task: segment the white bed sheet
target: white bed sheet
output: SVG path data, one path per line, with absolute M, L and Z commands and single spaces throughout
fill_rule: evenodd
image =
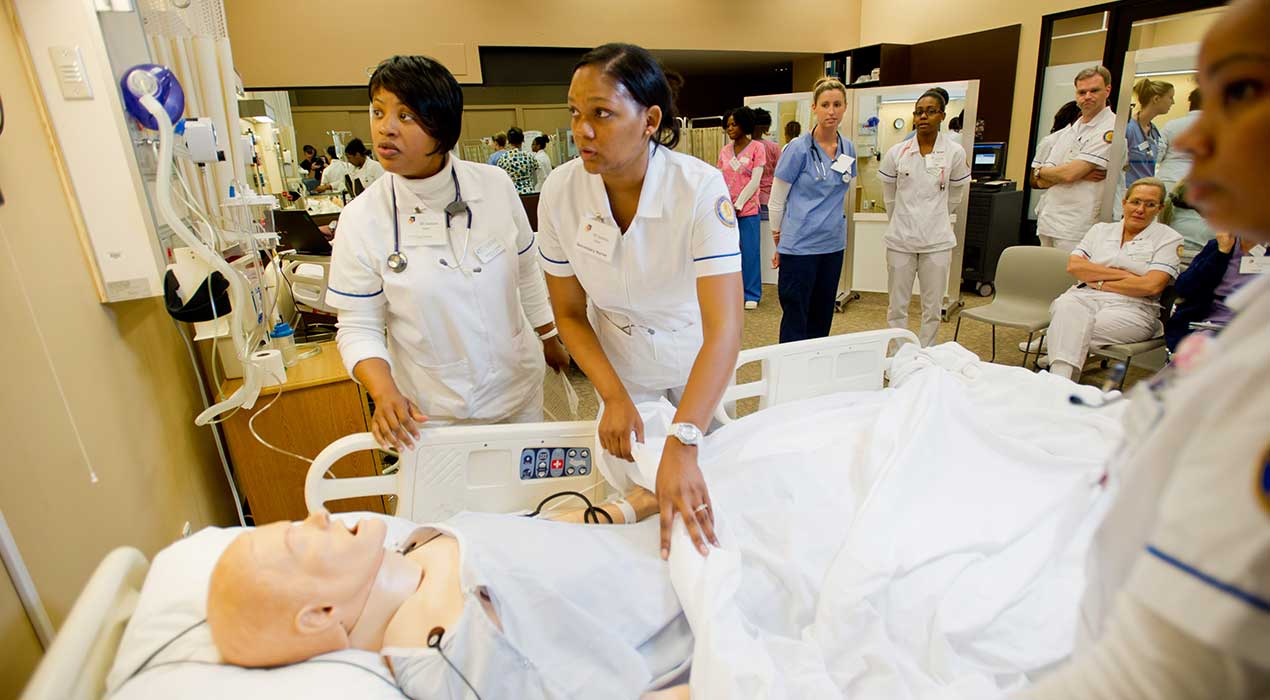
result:
M 696 636 L 691 683 L 693 700 L 721 698 L 796 698 L 907 699 L 996 697 L 1065 658 L 1073 648 L 1087 546 L 1109 499 L 1100 484 L 1104 461 L 1120 439 L 1119 404 L 1097 411 L 1070 403 L 1073 391 L 1091 400 L 1096 390 L 1042 373 L 979 363 L 952 345 L 899 356 L 892 372 L 893 388 L 884 391 L 836 395 L 774 407 L 724 428 L 709 437 L 699 459 L 710 485 L 723 547 L 703 560 L 691 547 L 681 523 L 677 523 L 671 563 L 672 577 Z M 651 484 L 670 411 L 664 406 L 645 415 L 647 443 L 639 458 L 640 479 Z

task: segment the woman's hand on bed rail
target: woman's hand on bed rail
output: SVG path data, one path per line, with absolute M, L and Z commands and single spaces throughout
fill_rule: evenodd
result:
M 683 519 L 689 535 L 702 556 L 708 556 L 707 542 L 718 547 L 718 541 L 714 529 L 714 513 L 707 486 L 697 463 L 697 447 L 684 445 L 673 439 L 667 439 L 656 478 L 656 491 L 660 512 L 661 555 L 664 560 L 669 557 L 671 534 L 674 516 L 677 512 Z
M 605 450 L 615 456 L 628 461 L 634 461 L 633 453 L 632 432 L 635 436 L 635 441 L 642 443 L 644 439 L 644 428 L 641 416 L 629 396 L 623 396 L 617 400 L 605 402 L 598 428 L 598 432 L 601 445 Z
M 414 443 L 420 436 L 418 426 L 426 422 L 427 418 L 417 406 L 394 387 L 393 391 L 372 397 L 375 403 L 375 409 L 371 425 L 371 431 L 376 440 L 384 449 L 395 448 L 399 453 L 408 448 L 413 449 Z

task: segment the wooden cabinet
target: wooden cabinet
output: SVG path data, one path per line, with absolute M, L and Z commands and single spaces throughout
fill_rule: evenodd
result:
M 221 424 L 240 491 L 257 525 L 282 520 L 297 520 L 307 516 L 303 488 L 309 463 L 274 450 L 261 443 L 251 432 L 249 422 L 253 416 L 263 412 L 254 422 L 255 431 L 266 441 L 279 448 L 311 459 L 335 439 L 369 430 L 368 408 L 364 392 L 348 376 L 334 342 L 320 343 L 321 353 L 288 368 L 288 382 L 281 387 L 281 396 L 277 396 L 279 387 L 265 387 L 252 410 L 240 409 Z M 380 473 L 378 453 L 360 452 L 341 459 L 332 469 L 336 476 L 371 476 Z M 327 507 L 336 512 L 353 511 L 388 512 L 383 497 L 367 497 L 330 502 Z M 241 380 L 228 380 L 222 384 L 222 392 L 227 396 L 241 385 Z

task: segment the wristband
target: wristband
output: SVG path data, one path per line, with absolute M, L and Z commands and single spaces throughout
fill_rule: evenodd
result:
M 545 341 L 557 336 L 559 333 L 558 326 L 538 336 L 541 341 Z
M 631 524 L 637 522 L 637 515 L 635 510 L 628 500 L 624 498 L 612 503 L 612 505 L 616 506 L 621 513 L 625 524 Z

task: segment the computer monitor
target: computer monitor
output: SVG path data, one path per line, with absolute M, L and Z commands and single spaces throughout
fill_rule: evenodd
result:
M 289 210 L 279 209 L 273 211 L 275 225 L 280 235 L 282 247 L 293 249 L 300 253 L 319 255 L 329 255 L 333 252 L 330 244 L 322 234 L 318 226 L 305 210 Z
M 1002 178 L 1005 171 L 1006 144 L 1002 142 L 974 143 L 972 159 L 972 176 L 977 180 L 989 180 Z

